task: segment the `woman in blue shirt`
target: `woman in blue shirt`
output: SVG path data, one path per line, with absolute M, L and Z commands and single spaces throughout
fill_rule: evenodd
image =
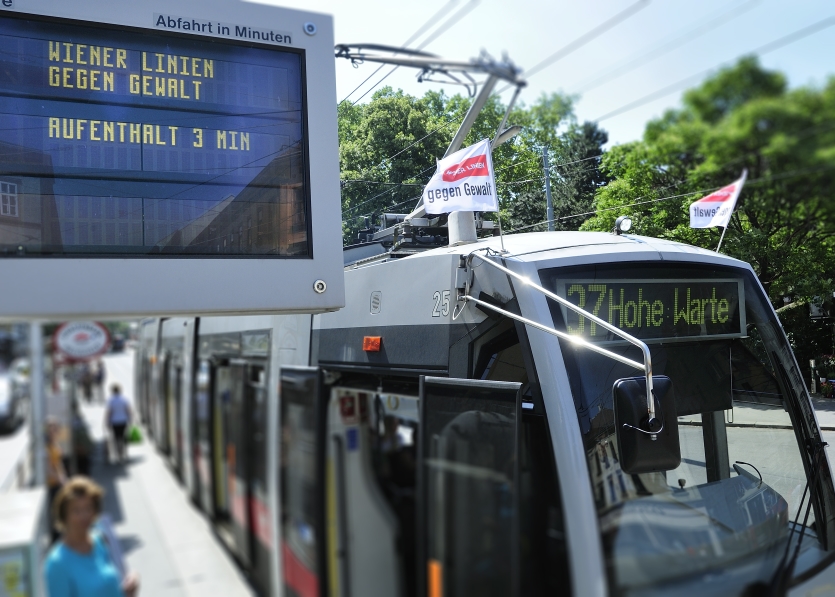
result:
M 73 477 L 61 488 L 52 505 L 57 528 L 62 532 L 62 539 L 54 545 L 47 557 L 45 568 L 46 581 L 49 597 L 135 597 L 138 590 L 138 578 L 132 573 L 122 579 L 112 560 L 108 549 L 101 534 L 91 528 L 100 512 L 103 493 L 102 488 L 86 477 Z

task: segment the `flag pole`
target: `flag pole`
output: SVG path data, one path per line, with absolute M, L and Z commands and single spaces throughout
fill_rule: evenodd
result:
M 717 247 L 716 252 L 718 253 L 722 245 L 723 240 L 726 232 L 730 223 L 731 218 L 735 209 L 737 201 L 734 200 L 733 208 L 731 213 L 728 217 L 727 223 L 723 230 L 719 243 Z M 747 179 L 747 168 L 744 168 L 740 180 L 740 184 L 739 188 L 737 192 L 737 198 L 739 194 Z
M 502 229 L 501 222 L 501 217 L 500 213 L 497 212 L 497 216 L 499 228 L 499 233 L 501 245 L 501 250 L 502 254 L 508 253 L 507 252 L 505 248 Z
M 718 253 L 721 247 L 724 237 L 725 234 L 727 230 L 728 226 L 723 227 L 723 231 L 718 245 L 716 251 Z

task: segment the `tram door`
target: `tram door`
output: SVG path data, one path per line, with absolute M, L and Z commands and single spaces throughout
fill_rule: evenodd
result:
M 265 434 L 266 398 L 265 367 L 261 364 L 232 361 L 227 369 L 228 381 L 223 412 L 224 418 L 226 465 L 225 483 L 229 506 L 229 528 L 235 553 L 244 568 L 248 569 L 255 583 L 265 590 L 269 589 L 270 518 L 267 507 L 266 458 Z
M 171 355 L 166 353 L 161 356 L 161 374 L 159 378 L 158 399 L 158 417 L 159 425 L 158 430 L 159 448 L 165 454 L 170 454 L 171 450 L 171 444 L 170 440 L 171 436 L 171 423 L 169 403 L 169 392 L 168 388 L 170 373 Z
M 519 555 L 518 452 L 521 403 L 520 383 L 468 380 L 426 377 L 421 380 L 420 404 L 421 414 L 418 516 L 419 548 L 419 594 L 431 597 L 502 596 L 519 594 Z
M 232 369 L 227 365 L 217 367 L 215 388 L 212 407 L 212 450 L 214 480 L 214 506 L 213 513 L 215 518 L 220 521 L 226 520 L 229 515 L 228 470 L 230 460 L 235 458 L 234 450 L 230 450 L 227 442 L 233 387 Z
M 332 387 L 329 393 L 325 492 L 329 506 L 328 516 L 331 532 L 327 551 L 333 568 L 329 570 L 331 597 L 362 595 L 368 597 L 406 596 L 407 587 L 414 585 L 415 536 L 414 532 L 415 444 L 418 419 L 417 396 L 385 394 L 345 387 Z
M 280 504 L 280 544 L 284 595 L 291 597 L 323 597 L 329 593 L 327 588 L 325 547 L 326 543 L 324 479 L 325 475 L 325 425 L 327 401 L 320 378 L 320 370 L 308 367 L 282 367 L 279 396 L 280 404 L 280 443 L 279 454 Z
M 174 362 L 174 357 L 167 358 L 168 366 L 168 377 L 166 391 L 166 398 L 168 429 L 168 443 L 171 462 L 177 475 L 182 479 L 182 423 L 181 419 L 182 383 L 182 369 L 179 363 Z
M 416 596 L 519 595 L 518 446 L 521 399 L 519 383 L 425 378 L 419 396 L 402 396 L 346 387 L 324 387 L 315 368 L 283 368 L 281 379 L 281 544 L 285 593 L 291 597 Z
M 253 580 L 263 594 L 272 594 L 271 588 L 270 565 L 273 546 L 272 528 L 268 495 L 267 476 L 267 399 L 266 370 L 263 366 L 250 365 L 247 369 L 247 379 L 245 401 L 247 415 L 249 419 L 249 431 L 246 437 L 250 442 L 250 467 L 247 481 L 248 503 L 249 538 L 251 553 Z
M 199 364 L 196 379 L 196 390 L 193 394 L 193 402 L 191 411 L 193 420 L 193 468 L 195 472 L 197 497 L 200 506 L 203 511 L 210 514 L 214 513 L 214 506 L 212 464 L 213 460 L 212 451 L 212 366 L 208 360 L 202 360 Z

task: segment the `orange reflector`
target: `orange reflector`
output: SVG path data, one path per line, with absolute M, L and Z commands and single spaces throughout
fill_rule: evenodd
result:
M 432 559 L 428 559 L 428 597 L 443 597 L 443 589 L 442 564 L 438 560 Z
M 365 336 L 363 339 L 363 351 L 370 352 L 379 352 L 381 349 L 381 340 L 382 340 L 380 336 Z

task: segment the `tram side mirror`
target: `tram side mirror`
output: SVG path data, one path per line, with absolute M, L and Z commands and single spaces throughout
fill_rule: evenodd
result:
M 646 380 L 642 377 L 619 379 L 613 384 L 613 398 L 618 454 L 622 470 L 628 474 L 636 474 L 671 470 L 680 466 L 681 458 L 679 436 L 674 394 L 671 380 L 665 376 L 653 376 L 656 417 L 656 422 L 649 421 L 647 405 Z

